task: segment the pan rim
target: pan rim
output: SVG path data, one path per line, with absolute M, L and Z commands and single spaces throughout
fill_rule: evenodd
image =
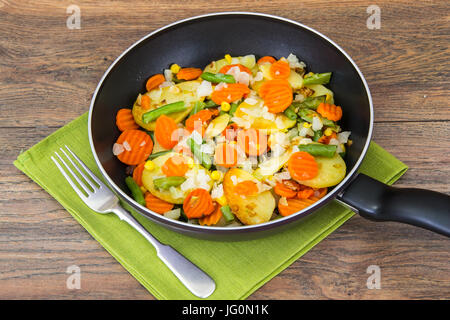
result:
M 210 13 L 191 17 L 176 21 L 155 30 L 142 37 L 131 45 L 115 59 L 105 72 L 98 83 L 91 100 L 88 117 L 88 134 L 90 147 L 96 163 L 103 176 L 115 192 L 119 194 L 119 197 L 125 200 L 136 209 L 141 215 L 143 211 L 146 217 L 151 218 L 169 226 L 184 230 L 204 233 L 229 234 L 239 232 L 255 231 L 269 229 L 288 223 L 292 222 L 315 211 L 323 205 L 336 198 L 346 185 L 355 177 L 360 166 L 367 152 L 373 133 L 373 125 L 374 119 L 373 102 L 367 82 L 359 68 L 350 56 L 339 45 L 329 38 L 316 30 L 301 23 L 290 19 L 274 15 L 263 13 L 239 11 L 222 12 Z M 158 214 L 139 204 L 115 184 L 101 164 L 94 146 L 92 134 L 92 115 L 97 96 L 102 86 L 104 81 L 114 67 L 121 59 L 142 42 L 159 33 L 174 26 L 187 22 L 215 16 L 225 16 L 228 15 L 244 15 L 262 17 L 289 23 L 305 29 L 313 33 L 328 42 L 344 55 L 345 58 L 350 62 L 357 72 L 364 86 L 369 104 L 369 113 L 370 117 L 368 135 L 367 133 L 366 141 L 358 159 L 352 169 L 339 184 L 335 186 L 333 191 L 329 193 L 313 205 L 294 214 L 260 224 L 254 225 L 247 225 L 231 227 L 216 227 L 196 225 L 180 221 L 167 218 L 162 215 Z

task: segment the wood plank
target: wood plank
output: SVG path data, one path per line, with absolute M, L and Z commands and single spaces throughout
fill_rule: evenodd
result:
M 208 1 L 206 7 L 202 1 L 186 1 L 181 7 L 174 1 L 137 1 L 131 4 L 127 1 L 115 1 L 113 5 L 101 5 L 96 1 L 84 1 L 80 5 L 82 16 L 82 26 L 80 30 L 67 30 L 65 23 L 66 15 L 65 10 L 71 1 L 19 1 L 7 0 L 0 9 L 0 32 L 5 36 L 0 39 L 0 109 L 0 127 L 61 126 L 87 110 L 90 99 L 99 79 L 112 61 L 132 43 L 151 31 L 176 20 L 213 11 L 254 10 L 254 4 L 240 1 Z M 370 30 L 365 27 L 367 17 L 366 8 L 372 3 L 365 1 L 345 1 L 331 5 L 326 1 L 313 1 L 305 3 L 290 0 L 285 1 L 258 3 L 258 11 L 287 17 L 310 26 L 325 34 L 341 45 L 355 60 L 366 77 L 372 92 L 375 108 L 375 120 L 380 121 L 421 121 L 427 113 L 427 120 L 450 120 L 450 114 L 447 99 L 449 91 L 449 47 L 445 45 L 448 41 L 449 27 L 446 14 L 447 1 L 417 2 L 412 5 L 407 1 L 390 2 L 385 0 L 377 2 L 382 11 L 382 29 Z M 25 112 L 19 106 L 28 106 L 33 111 Z M 317 16 L 326 17 L 325 24 L 323 19 L 317 20 Z

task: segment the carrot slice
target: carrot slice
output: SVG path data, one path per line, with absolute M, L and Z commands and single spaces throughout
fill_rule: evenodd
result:
M 211 98 L 215 103 L 220 105 L 223 101 L 224 102 L 230 103 L 240 99 L 245 95 L 250 93 L 250 89 L 244 84 L 240 83 L 233 83 L 229 84 L 225 84 L 220 90 L 214 90 L 211 95 Z
M 177 125 L 173 119 L 165 115 L 161 115 L 156 121 L 155 129 L 154 134 L 155 138 L 162 147 L 166 149 L 171 149 L 177 144 L 177 140 L 172 137 L 173 132 L 178 129 Z
M 217 224 L 221 218 L 223 214 L 222 215 L 221 206 L 217 203 L 215 203 L 215 208 L 212 214 L 209 215 L 199 219 L 198 221 L 200 225 L 205 225 L 209 226 Z
M 197 68 L 183 68 L 179 70 L 179 71 L 176 75 L 177 78 L 181 80 L 193 80 L 198 78 L 203 72 L 201 69 Z
M 318 166 L 313 156 L 306 152 L 300 151 L 292 154 L 288 162 L 288 169 L 290 174 L 293 179 L 298 180 L 308 180 L 314 178 L 318 173 Z
M 325 187 L 326 188 L 315 189 L 314 192 L 314 197 L 318 199 L 320 199 L 324 197 L 327 193 L 327 188 Z
M 293 100 L 293 96 L 292 89 L 284 86 L 278 86 L 273 88 L 268 91 L 264 98 L 265 105 L 267 106 L 269 112 L 273 113 L 277 113 L 282 112 L 290 106 Z
M 293 180 L 284 180 L 282 181 L 277 183 L 274 187 L 274 192 L 279 195 L 286 198 L 293 198 L 298 195 L 297 194 L 300 189 L 300 185 L 296 182 Z
M 125 130 L 119 137 L 116 142 L 117 144 L 121 144 L 124 148 L 122 152 L 117 155 L 118 159 L 122 162 L 129 165 L 137 165 L 143 162 L 148 158 L 152 151 L 153 147 L 153 142 L 150 136 L 146 132 L 139 130 L 131 129 L 129 130 Z
M 138 185 L 141 186 L 143 185 L 142 180 L 142 174 L 144 169 L 145 163 L 146 162 L 143 162 L 137 166 L 133 171 L 133 178 Z
M 195 129 L 202 128 L 202 135 L 203 137 L 204 130 L 208 123 L 211 119 L 214 114 L 213 112 L 208 109 L 204 109 L 192 115 L 187 119 L 185 123 L 186 129 L 190 131 L 191 132 Z
M 261 131 L 251 128 L 246 130 L 239 130 L 237 134 L 237 143 L 242 150 L 245 150 L 246 154 L 252 156 L 258 156 L 262 154 L 266 151 L 267 147 L 267 135 Z
M 314 190 L 311 188 L 307 187 L 302 190 L 301 190 L 297 193 L 297 197 L 300 199 L 307 199 L 311 198 L 314 194 Z
M 226 139 L 228 141 L 236 141 L 238 130 L 239 126 L 235 123 L 231 123 L 226 127 L 222 133 L 223 137 L 224 135 Z
M 161 169 L 162 173 L 168 177 L 173 176 L 184 176 L 185 174 L 188 170 L 188 165 L 183 157 L 176 155 L 175 155 L 166 160 L 164 164 L 162 165 Z
M 324 117 L 328 119 L 333 121 L 337 121 L 341 119 L 342 117 L 342 107 L 331 104 L 324 103 L 320 103 L 318 107 L 317 108 L 317 112 Z
M 291 87 L 288 81 L 284 79 L 274 79 L 266 81 L 260 86 L 258 94 L 261 96 L 264 100 L 264 98 L 269 91 L 273 89 L 281 86 L 282 87 L 284 86 L 290 89 Z
M 141 98 L 141 102 L 140 104 L 141 106 L 144 110 L 148 110 L 150 107 L 150 97 L 146 95 L 142 95 Z
M 257 64 L 269 63 L 274 64 L 272 63 L 276 62 L 276 59 L 271 56 L 264 56 L 260 58 L 257 62 Z
M 222 67 L 219 71 L 219 73 L 226 74 L 230 69 L 234 67 L 238 67 L 241 72 L 246 72 L 251 75 L 252 75 L 252 73 L 250 69 L 240 64 L 233 64 L 229 65 L 226 65 Z
M 165 201 L 161 199 L 160 199 L 149 192 L 148 191 L 145 195 L 145 197 L 146 207 L 151 210 L 157 213 L 162 214 L 173 209 L 174 205 L 174 204 Z
M 157 87 L 165 81 L 165 78 L 163 74 L 155 74 L 147 80 L 146 87 L 147 91 L 151 91 L 153 89 Z
M 257 184 L 253 181 L 249 180 L 245 180 L 236 184 L 234 188 L 235 193 L 240 195 L 243 196 L 251 196 L 257 194 L 259 190 Z
M 284 205 L 279 202 L 278 203 L 278 209 L 279 213 L 283 216 L 288 216 L 308 207 L 313 204 L 318 200 L 317 198 L 307 199 L 303 199 L 294 198 L 290 199 L 287 199 L 287 205 Z
M 280 60 L 275 62 L 270 66 L 270 73 L 273 79 L 286 79 L 289 77 L 290 73 L 290 68 L 289 63 L 285 61 Z
M 116 124 L 118 128 L 120 131 L 124 131 L 130 129 L 138 129 L 139 127 L 134 120 L 131 109 L 129 109 L 123 108 L 125 109 L 121 109 L 117 112 L 116 119 Z
M 237 163 L 237 152 L 236 148 L 232 145 L 226 143 L 222 143 L 222 144 L 217 145 L 215 149 L 214 159 L 216 164 L 226 167 L 232 167 L 236 165 Z
M 329 144 L 330 140 L 334 138 L 335 140 L 337 137 L 337 136 L 335 132 L 331 132 L 333 133 L 329 136 L 325 136 L 324 134 L 321 138 L 319 138 L 318 142 L 324 144 Z
M 213 203 L 212 199 L 208 191 L 202 188 L 198 188 L 191 191 L 185 199 L 183 203 L 183 209 L 186 215 L 189 219 L 196 218 L 201 218 L 209 215 L 214 211 L 215 207 Z

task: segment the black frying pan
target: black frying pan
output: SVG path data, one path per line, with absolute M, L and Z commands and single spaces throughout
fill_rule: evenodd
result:
M 365 79 L 353 61 L 339 46 L 315 30 L 288 19 L 258 13 L 217 13 L 187 19 L 169 25 L 149 34 L 126 50 L 110 67 L 101 80 L 93 96 L 89 117 L 89 134 L 91 147 L 98 166 L 108 183 L 120 198 L 146 217 L 170 229 L 193 236 L 211 239 L 224 239 L 235 240 L 264 235 L 268 232 L 278 232 L 284 227 L 291 227 L 298 221 L 335 198 L 347 204 L 364 217 L 379 221 L 398 221 L 422 227 L 450 237 L 450 197 L 436 192 L 416 189 L 401 189 L 390 187 L 356 172 L 365 155 L 372 135 L 373 119 L 372 99 Z M 317 203 L 293 215 L 259 225 L 236 227 L 211 227 L 195 225 L 169 219 L 138 204 L 131 197 L 125 185 L 125 167 L 112 153 L 112 146 L 120 133 L 115 125 L 115 116 L 118 109 L 127 106 L 131 106 L 139 92 L 145 92 L 145 82 L 150 75 L 159 73 L 173 63 L 188 66 L 202 67 L 228 53 L 234 56 L 252 54 L 257 56 L 272 55 L 276 57 L 286 56 L 291 52 L 307 63 L 308 68 L 316 72 L 334 72 L 329 86 L 335 94 L 335 99 L 343 108 L 342 127 L 351 131 L 353 143 L 346 154 L 347 174 L 346 178 Z

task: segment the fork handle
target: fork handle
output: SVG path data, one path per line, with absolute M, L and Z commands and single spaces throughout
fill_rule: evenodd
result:
M 175 275 L 193 294 L 201 298 L 206 298 L 214 292 L 215 288 L 215 283 L 213 279 L 202 270 L 170 246 L 162 244 L 143 227 L 131 214 L 121 207 L 117 206 L 112 210 L 120 219 L 125 221 L 143 236 L 155 247 L 157 255 Z

